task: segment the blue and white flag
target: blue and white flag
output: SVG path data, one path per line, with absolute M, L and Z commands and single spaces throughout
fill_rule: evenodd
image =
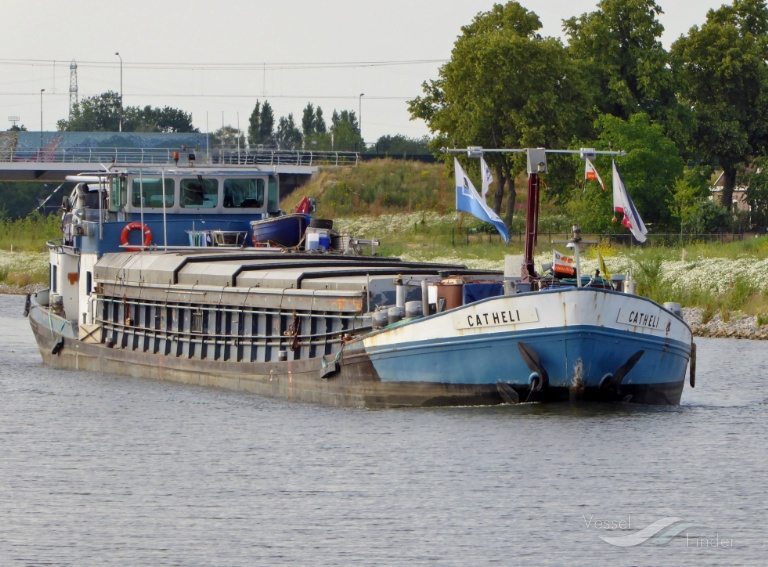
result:
M 493 224 L 506 242 L 509 238 L 507 227 L 494 211 L 486 204 L 485 200 L 481 198 L 456 158 L 455 159 L 456 185 L 456 209 L 467 212 L 484 221 Z
M 493 178 L 490 169 L 482 156 L 480 158 L 482 183 L 481 194 L 483 201 L 485 201 L 487 193 L 488 193 L 490 184 L 493 183 Z

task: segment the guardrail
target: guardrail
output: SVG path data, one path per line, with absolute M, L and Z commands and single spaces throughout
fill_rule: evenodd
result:
M 180 155 L 180 162 L 188 163 L 189 151 L 185 152 L 166 148 L 131 148 L 109 147 L 75 148 L 61 148 L 53 149 L 45 148 L 0 148 L 0 162 L 73 163 L 167 164 L 173 164 L 176 160 L 173 154 Z M 356 165 L 360 160 L 360 154 L 355 152 L 329 152 L 278 150 L 252 150 L 221 149 L 212 151 L 210 156 L 200 152 L 194 152 L 197 163 L 244 165 L 291 165 L 302 166 L 337 165 Z

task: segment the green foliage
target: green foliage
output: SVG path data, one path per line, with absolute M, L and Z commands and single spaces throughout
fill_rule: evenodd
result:
M 750 208 L 751 216 L 750 220 L 753 226 L 765 227 L 768 226 L 768 168 L 768 157 L 762 156 L 754 161 L 750 169 L 743 171 L 738 178 L 740 185 L 746 186 L 746 198 Z
M 308 183 L 282 201 L 280 206 L 285 210 L 292 210 L 303 196 L 316 197 L 318 205 L 317 215 L 333 218 L 362 215 L 379 215 L 383 213 L 427 211 L 436 211 L 442 214 L 454 211 L 454 188 L 451 180 L 445 177 L 442 165 L 383 159 L 363 162 L 354 168 L 337 168 L 323 169 Z
M 103 94 L 91 97 L 86 97 L 79 101 L 73 108 L 69 119 L 58 121 L 58 129 L 64 131 L 119 131 L 121 98 L 119 94 L 113 91 L 108 91 Z
M 737 165 L 766 145 L 765 117 L 768 112 L 768 43 L 765 39 L 768 28 L 768 8 L 763 0 L 735 0 L 732 6 L 725 5 L 707 13 L 707 20 L 701 27 L 695 26 L 673 44 L 672 50 L 674 69 L 681 79 L 681 100 L 694 110 L 695 124 L 691 132 L 691 149 L 707 163 L 720 165 L 724 171 L 725 183 L 721 201 L 724 206 L 730 206 L 736 178 Z
M 0 249 L 8 250 L 38 252 L 46 250 L 45 243 L 49 240 L 61 238 L 60 216 L 55 214 L 44 216 L 38 213 L 34 213 L 20 219 L 0 219 Z
M 509 2 L 503 5 L 494 5 L 491 11 L 478 14 L 471 24 L 462 28 L 462 34 L 455 43 L 450 61 L 440 69 L 440 79 L 423 84 L 424 96 L 409 101 L 409 111 L 413 117 L 424 119 L 432 131 L 453 141 L 457 146 L 480 145 L 491 148 L 506 147 L 562 147 L 576 135 L 588 133 L 592 115 L 583 74 L 558 39 L 541 37 L 537 32 L 541 27 L 540 18 L 516 2 Z M 507 184 L 513 185 L 515 176 L 524 169 L 525 159 L 518 155 L 489 154 L 485 157 L 493 171 L 497 185 L 493 209 L 500 213 Z M 516 197 L 510 186 L 505 216 L 507 224 L 512 221 Z
M 51 193 L 56 186 L 51 183 L 29 182 L 0 182 L 0 218 L 18 219 L 26 216 L 33 212 Z M 61 202 L 60 198 L 55 203 L 53 199 L 47 204 L 53 206 L 58 206 Z
M 672 72 L 668 66 L 669 57 L 659 40 L 664 29 L 656 16 L 663 12 L 655 0 L 601 0 L 596 11 L 566 20 L 563 26 L 569 39 L 569 49 L 575 59 L 581 61 L 590 78 L 589 83 L 595 90 L 595 102 L 601 113 L 612 115 L 625 120 L 637 112 L 645 112 L 657 120 L 676 114 Z
M 417 139 L 409 138 L 400 134 L 393 136 L 387 135 L 379 137 L 372 151 L 379 155 L 390 156 L 404 156 L 423 155 L 432 153 L 429 147 L 430 137 L 426 136 Z
M 258 137 L 250 143 L 253 143 L 270 147 L 274 144 L 274 130 L 275 120 L 272 108 L 268 101 L 266 101 L 262 104 L 259 122 Z
M 675 181 L 670 209 L 670 213 L 680 227 L 681 231 L 692 233 L 700 233 L 715 232 L 727 226 L 728 222 L 728 211 L 717 206 L 709 199 L 709 179 L 712 173 L 711 167 L 698 166 L 685 169 L 684 176 Z
M 690 211 L 690 215 L 687 223 L 683 226 L 686 232 L 695 234 L 724 232 L 730 229 L 731 221 L 731 213 L 719 204 L 710 200 L 704 200 L 697 203 Z
M 333 138 L 333 149 L 337 151 L 364 151 L 364 146 L 360 131 L 359 124 L 355 112 L 344 110 L 339 113 L 335 109 L 332 118 L 331 134 Z
M 295 150 L 301 148 L 303 138 L 301 131 L 296 127 L 292 112 L 286 117 L 281 117 L 275 135 L 275 139 L 278 149 Z
M 260 134 L 261 116 L 261 103 L 257 100 L 253 110 L 249 118 L 248 135 L 248 140 L 249 144 L 254 145 L 258 144 Z
M 211 134 L 211 142 L 212 146 L 237 147 L 235 146 L 245 147 L 245 137 L 243 132 L 234 127 L 230 126 L 223 126 Z
M 627 155 L 616 160 L 626 187 L 646 226 L 657 224 L 656 230 L 678 225 L 673 223 L 669 205 L 673 200 L 675 181 L 684 175 L 684 163 L 673 141 L 664 135 L 662 127 L 652 123 L 647 114 L 633 114 L 627 121 L 604 114 L 598 121 L 600 147 L 607 148 L 612 142 L 615 148 L 626 151 Z M 596 162 L 602 164 L 598 169 L 606 172 L 610 171 L 610 161 L 598 157 Z
M 313 105 L 309 102 L 305 108 L 304 107 L 302 118 L 302 134 L 305 136 L 315 133 L 315 111 Z
M 662 303 L 667 300 L 665 297 L 665 286 L 662 285 L 661 278 L 661 273 L 662 263 L 664 259 L 664 253 L 658 249 L 647 249 L 643 254 L 634 256 L 633 261 L 634 269 L 633 276 L 638 286 L 638 293 L 647 297 L 657 302 Z
M 59 120 L 58 129 L 66 131 L 118 131 L 120 124 L 120 95 L 112 91 L 108 91 L 100 95 L 85 98 L 75 105 L 69 120 Z M 148 105 L 142 108 L 129 106 L 123 108 L 123 119 L 122 130 L 126 132 L 199 132 L 192 125 L 192 118 L 190 114 L 178 109 L 170 107 L 154 108 Z
M 611 233 L 616 229 L 616 225 L 612 223 L 612 194 L 597 187 L 588 184 L 583 191 L 576 192 L 564 207 L 568 216 L 573 224 L 577 224 L 584 233 L 603 234 Z

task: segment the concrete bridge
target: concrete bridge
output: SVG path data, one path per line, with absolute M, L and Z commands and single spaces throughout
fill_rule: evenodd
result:
M 289 190 L 302 184 L 321 166 L 356 165 L 360 159 L 359 154 L 352 152 L 326 152 L 281 150 L 258 147 L 233 148 L 229 147 L 210 147 L 208 134 L 81 132 L 8 132 L 0 132 L 0 181 L 64 181 L 67 175 L 102 171 L 111 165 L 173 165 L 178 155 L 178 164 L 187 164 L 191 158 L 198 165 L 212 164 L 247 165 L 281 173 L 281 185 Z

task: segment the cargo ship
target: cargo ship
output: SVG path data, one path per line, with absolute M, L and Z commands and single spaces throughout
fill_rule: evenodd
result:
M 674 405 L 680 402 L 689 360 L 695 355 L 691 332 L 674 306 L 663 306 L 635 294 L 621 282 L 594 277 L 569 280 L 524 272 L 533 260 L 526 254 L 522 276 L 449 264 L 415 262 L 363 254 L 360 247 L 375 243 L 332 231 L 332 221 L 314 218 L 308 209 L 288 215 L 279 212 L 279 179 L 275 173 L 252 168 L 188 164 L 164 167 L 112 166 L 100 174 L 73 176 L 74 190 L 63 202 L 62 238 L 49 242 L 50 288 L 28 296 L 25 308 L 44 363 L 56 367 L 209 386 L 299 401 L 349 407 L 378 408 L 592 400 Z

